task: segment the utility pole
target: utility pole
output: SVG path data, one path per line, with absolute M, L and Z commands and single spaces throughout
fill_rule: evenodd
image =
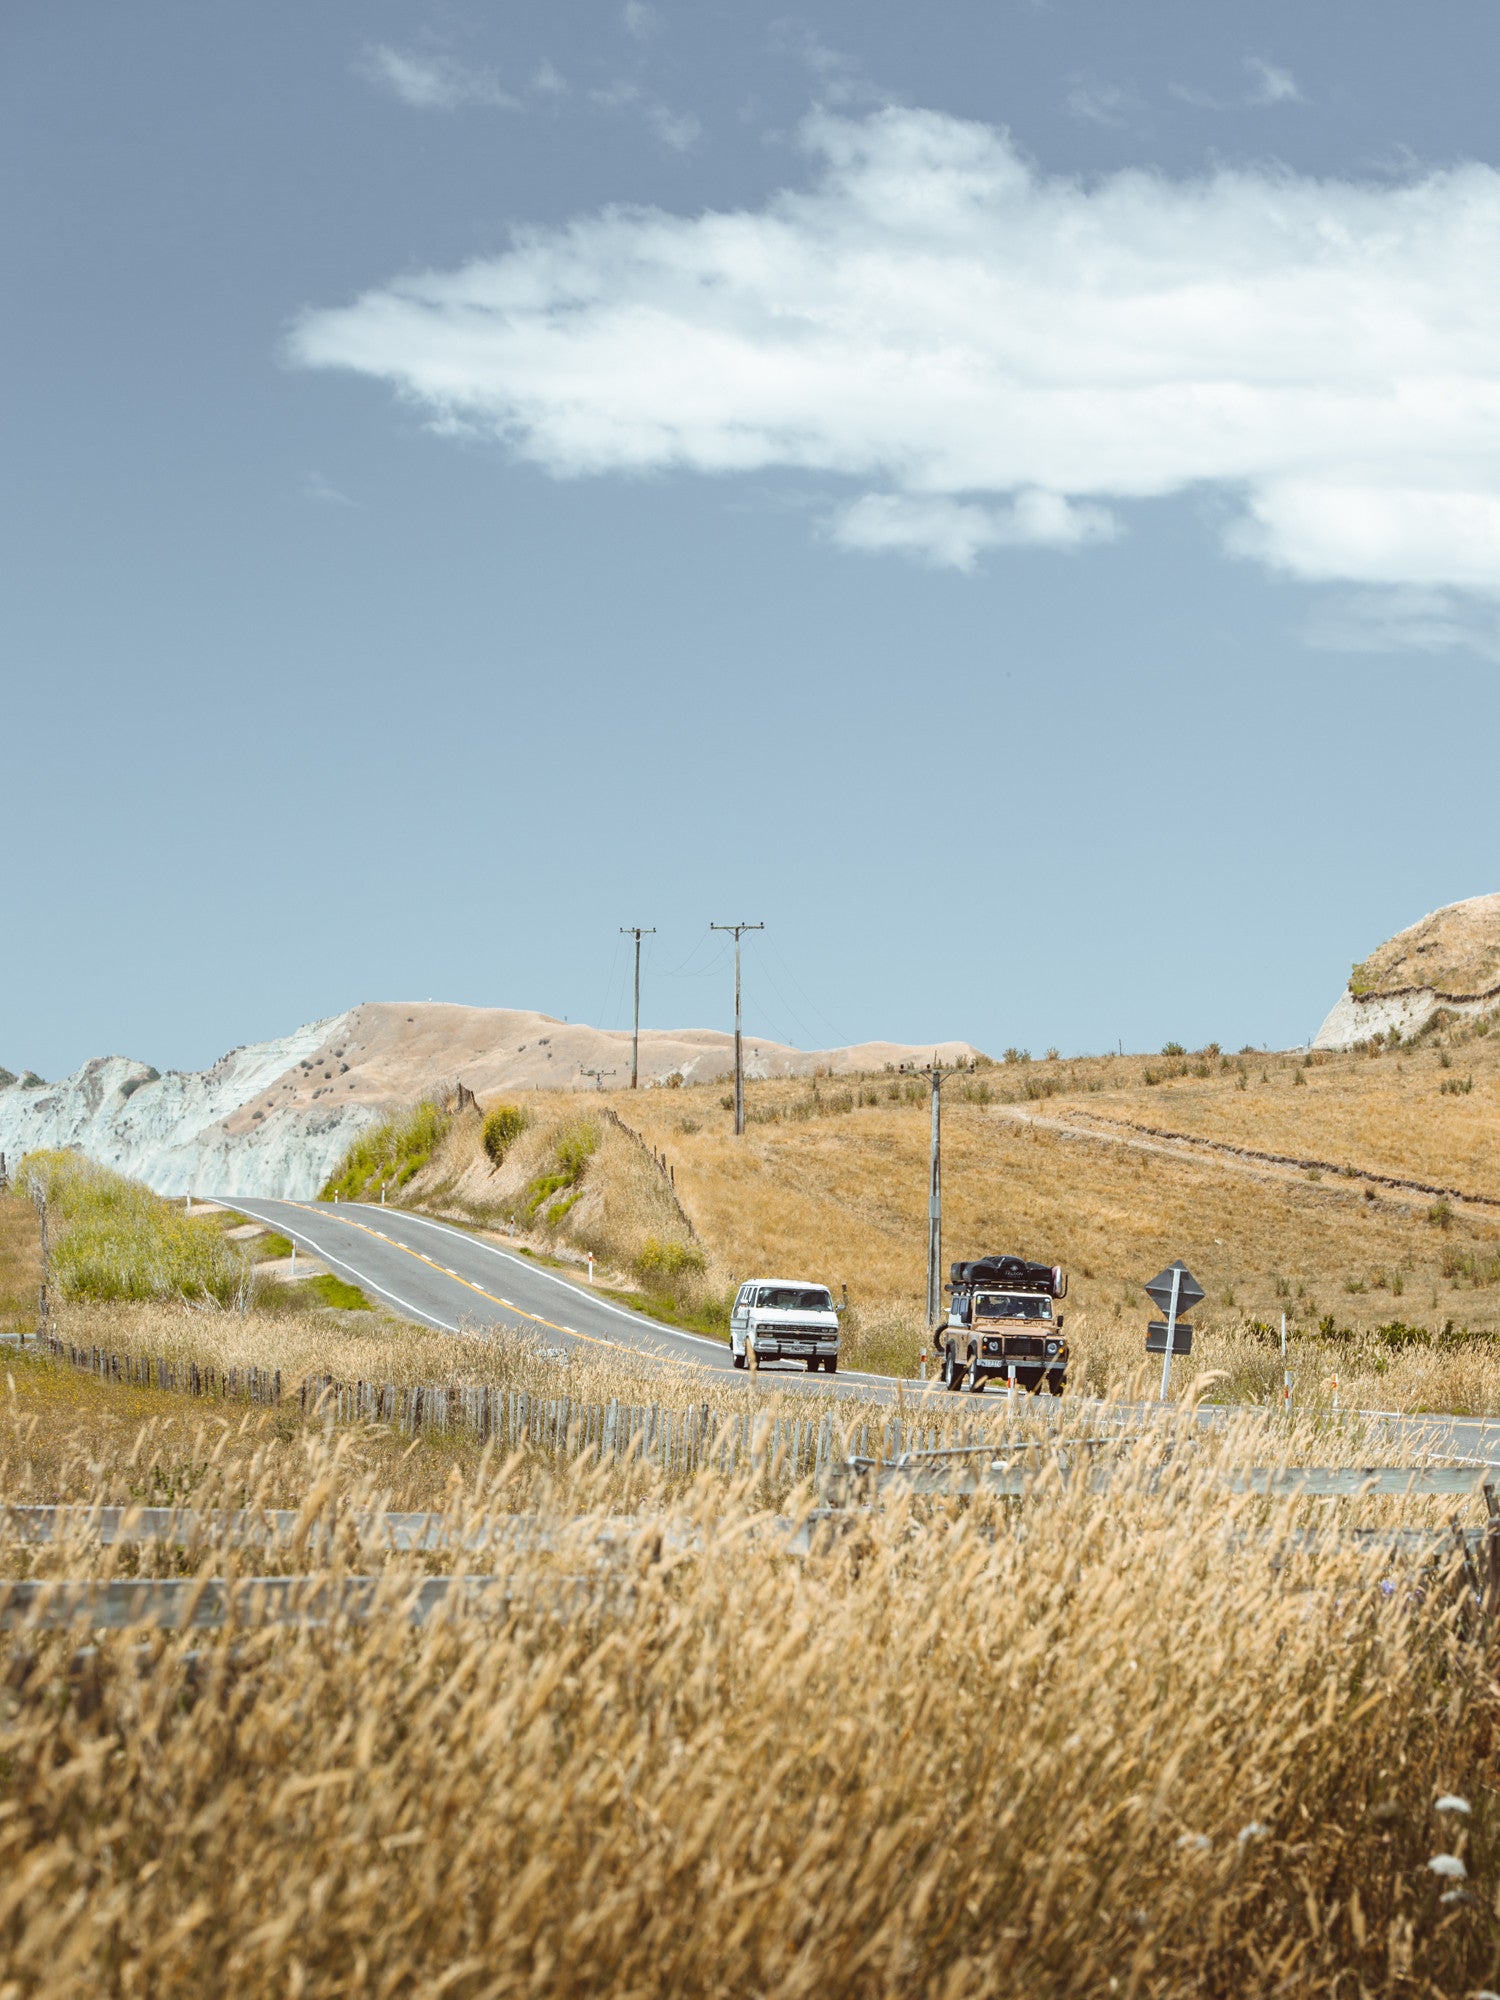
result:
M 971 1064 L 950 1065 L 945 1069 L 938 1063 L 935 1056 L 928 1069 L 931 1093 L 931 1113 L 927 1290 L 927 1318 L 930 1332 L 936 1329 L 941 1313 L 941 1085 L 943 1077 L 959 1070 L 971 1068 Z
M 620 927 L 621 934 L 631 934 L 634 939 L 634 1009 L 632 1042 L 631 1089 L 638 1089 L 638 1050 L 640 1007 L 640 960 L 642 935 L 655 934 L 655 927 L 635 927 Z
M 741 934 L 753 930 L 764 930 L 764 923 L 742 923 L 736 924 L 710 924 L 710 930 L 733 932 L 735 944 L 735 1018 L 734 1041 L 735 1065 L 734 1113 L 736 1136 L 743 1136 L 745 1126 L 744 1109 L 741 1009 Z
M 602 1092 L 605 1078 L 614 1076 L 618 1072 L 612 1068 L 608 1070 L 596 1069 L 590 1069 L 580 1066 L 580 1073 L 585 1076 L 596 1080 L 596 1089 Z

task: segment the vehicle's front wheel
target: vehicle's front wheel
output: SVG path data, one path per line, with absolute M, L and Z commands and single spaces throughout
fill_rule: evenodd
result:
M 732 1351 L 732 1358 L 733 1366 L 737 1369 L 743 1369 L 746 1364 L 744 1354 Z
M 1059 1374 L 1051 1374 L 1047 1379 L 1047 1387 L 1052 1396 L 1060 1397 L 1064 1394 L 1066 1386 L 1066 1376 Z
M 837 1356 L 830 1356 L 825 1359 L 823 1364 L 825 1371 L 830 1374 L 836 1374 L 838 1365 Z
M 818 1371 L 820 1365 L 818 1357 L 812 1356 L 807 1358 L 805 1365 L 808 1373 L 814 1373 Z

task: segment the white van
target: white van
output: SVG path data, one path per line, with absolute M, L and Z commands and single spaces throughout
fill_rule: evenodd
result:
M 799 1280 L 759 1279 L 742 1284 L 731 1311 L 730 1330 L 733 1365 L 743 1369 L 753 1352 L 756 1366 L 775 1360 L 803 1360 L 809 1373 L 821 1368 L 831 1374 L 837 1371 L 840 1305 L 835 1306 L 827 1287 Z

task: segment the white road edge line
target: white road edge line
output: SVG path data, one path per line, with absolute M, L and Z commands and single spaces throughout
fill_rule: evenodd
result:
M 421 1224 L 491 1253 L 524 1271 L 546 1278 L 574 1296 L 624 1319 L 633 1325 L 706 1347 L 722 1357 L 729 1351 L 724 1342 L 657 1322 L 589 1292 L 539 1265 L 500 1248 L 480 1238 L 411 1211 L 401 1211 L 404 1220 Z M 885 1377 L 868 1371 L 841 1371 L 844 1380 L 885 1386 L 903 1378 Z M 348 1203 L 348 1207 L 374 1210 L 374 1204 Z
M 726 1344 L 707 1334 L 692 1334 L 680 1326 L 664 1326 L 661 1320 L 649 1320 L 643 1312 L 630 1312 L 626 1306 L 617 1306 L 611 1298 L 602 1298 L 539 1264 L 532 1264 L 529 1258 L 519 1258 L 513 1250 L 502 1250 L 498 1244 L 489 1244 L 480 1236 L 471 1236 L 443 1222 L 434 1222 L 431 1216 L 419 1216 L 405 1207 L 401 1216 L 408 1222 L 419 1222 L 445 1236 L 453 1236 L 479 1250 L 486 1250 L 507 1264 L 515 1264 L 541 1278 L 549 1278 L 563 1290 L 635 1326 L 647 1326 L 656 1334 L 668 1334 L 672 1340 L 688 1340 L 721 1356 L 727 1352 Z M 871 1382 L 882 1389 L 903 1377 L 872 1374 L 863 1367 L 839 1371 L 846 1382 Z M 349 1202 L 343 1206 L 374 1210 L 375 1202 Z M 449 1272 L 455 1279 L 459 1272 Z
M 456 1334 L 457 1328 L 410 1304 L 363 1274 L 358 1269 L 330 1253 L 303 1231 L 288 1223 L 281 1232 L 301 1241 L 306 1248 L 325 1262 L 337 1265 L 361 1286 L 374 1290 L 413 1317 L 440 1330 Z M 223 1200 L 223 1205 L 252 1216 L 254 1220 L 281 1227 L 284 1217 L 257 1214 L 237 1200 L 215 1197 Z

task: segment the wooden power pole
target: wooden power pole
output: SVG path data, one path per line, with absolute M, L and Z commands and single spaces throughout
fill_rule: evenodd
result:
M 641 940 L 643 935 L 655 934 L 655 927 L 620 927 L 621 934 L 631 934 L 634 939 L 634 1005 L 631 1074 L 630 1086 L 633 1091 L 638 1088 L 638 1051 L 640 1008 L 640 980 Z
M 735 1079 L 734 1094 L 734 1128 L 736 1136 L 743 1136 L 745 1127 L 744 1108 L 741 1009 L 741 934 L 747 931 L 764 930 L 766 926 L 762 923 L 710 924 L 710 930 L 733 932 L 735 948 L 735 1017 L 734 1040 Z

